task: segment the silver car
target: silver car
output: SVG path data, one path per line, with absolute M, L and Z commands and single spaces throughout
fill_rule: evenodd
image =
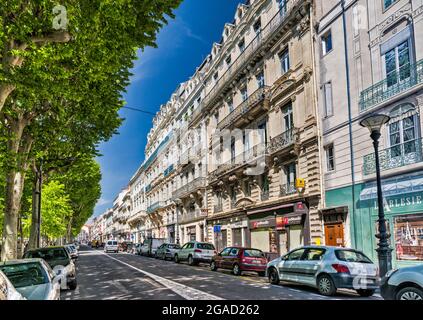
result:
M 2 271 L 0 271 L 0 301 L 7 300 L 26 300 L 14 287 L 13 285 L 8 278 L 4 275 Z
M 0 269 L 7 277 L 19 293 L 28 300 L 60 300 L 60 281 L 53 271 L 45 261 L 41 259 L 24 259 L 20 260 L 14 260 L 0 263 Z
M 370 259 L 361 252 L 357 250 L 337 247 L 319 246 L 306 246 L 294 250 L 268 263 L 266 273 L 270 283 L 277 284 L 281 281 L 301 284 L 317 288 L 320 294 L 328 296 L 334 295 L 338 289 L 342 288 L 355 290 L 360 296 L 367 297 L 373 295 L 375 291 L 379 286 L 378 268 Z
M 423 265 L 415 266 L 391 270 L 386 275 L 382 280 L 381 291 L 382 297 L 386 300 L 423 300 Z
M 174 254 L 174 260 L 177 264 L 182 261 L 188 261 L 188 265 L 196 265 L 201 262 L 210 263 L 213 256 L 217 253 L 213 244 L 204 242 L 191 241 L 187 243 L 179 250 Z
M 167 260 L 168 259 L 173 260 L 176 252 L 177 253 L 181 248 L 180 245 L 176 244 L 164 243 L 158 248 L 156 252 L 155 257 L 163 260 Z

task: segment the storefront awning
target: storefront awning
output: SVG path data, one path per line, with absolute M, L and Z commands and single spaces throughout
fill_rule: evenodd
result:
M 422 191 L 423 189 L 423 177 L 422 175 L 404 179 L 395 179 L 386 181 L 382 183 L 382 188 L 383 196 L 386 197 L 407 194 Z M 362 190 L 360 194 L 360 199 L 361 201 L 377 199 L 377 188 L 376 183 L 372 183 L 372 184 Z

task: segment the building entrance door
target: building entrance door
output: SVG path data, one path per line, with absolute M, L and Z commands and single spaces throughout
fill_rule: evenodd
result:
M 336 246 L 340 247 L 344 246 L 344 236 L 343 223 L 337 223 L 335 224 L 325 225 L 325 242 L 327 246 Z

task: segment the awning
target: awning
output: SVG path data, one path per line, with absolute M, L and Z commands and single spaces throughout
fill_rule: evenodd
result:
M 401 178 L 393 179 L 382 182 L 382 188 L 383 196 L 386 197 L 407 194 L 422 191 L 423 189 L 423 176 L 419 176 L 411 177 L 405 179 Z M 368 187 L 364 188 L 360 194 L 360 199 L 361 201 L 377 199 L 377 187 L 376 183 L 371 183 Z

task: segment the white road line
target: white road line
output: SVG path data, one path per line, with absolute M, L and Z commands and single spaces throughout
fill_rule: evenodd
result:
M 111 259 L 116 261 L 145 275 L 161 284 L 167 288 L 185 299 L 190 300 L 225 300 L 222 298 L 205 292 L 194 288 L 189 287 L 165 278 L 158 276 L 135 267 L 118 259 L 114 258 L 106 253 L 101 253 L 103 254 Z

